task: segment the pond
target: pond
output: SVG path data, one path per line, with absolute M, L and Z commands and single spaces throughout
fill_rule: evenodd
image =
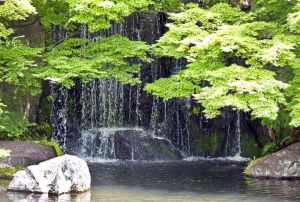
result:
M 92 187 L 91 191 L 78 195 L 63 195 L 59 197 L 44 195 L 20 193 L 9 193 L 5 191 L 9 181 L 5 180 L 1 180 L 0 185 L 0 202 L 13 201 L 62 201 L 98 201 L 120 201 L 124 202 L 143 201 L 162 201 L 166 202 L 187 201 L 191 202 L 196 201 L 258 201 L 263 202 L 296 201 L 300 201 L 300 181 L 274 180 L 262 180 L 246 178 L 243 174 L 245 163 L 231 162 L 220 160 L 200 160 L 196 161 L 181 161 L 159 162 L 143 162 L 121 161 L 90 163 L 90 169 L 92 177 Z

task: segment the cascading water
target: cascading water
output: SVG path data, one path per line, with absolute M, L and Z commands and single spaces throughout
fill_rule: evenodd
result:
M 81 108 L 81 128 L 84 129 L 104 127 L 122 126 L 124 117 L 124 86 L 120 83 L 114 79 L 107 79 L 109 80 L 101 79 L 96 79 L 86 84 L 81 84 L 80 100 Z
M 115 159 L 116 157 L 114 147 L 114 141 L 113 130 L 111 130 L 107 128 L 103 128 L 101 129 L 91 129 L 86 131 L 82 131 L 81 142 L 81 144 L 77 146 L 78 151 L 77 153 L 84 157 L 88 158 L 89 157 L 95 158 L 110 159 Z
M 235 145 L 236 145 L 236 147 L 235 156 L 239 156 L 237 157 L 241 156 L 241 114 L 238 110 L 236 113 L 237 114 L 236 129 L 236 138 L 235 138 L 237 141 Z
M 76 154 L 86 158 L 119 159 L 143 159 L 147 160 L 164 159 L 179 159 L 185 156 L 199 155 L 212 156 L 241 156 L 241 133 L 243 121 L 240 112 L 234 113 L 224 113 L 223 118 L 210 121 L 204 118 L 202 111 L 199 115 L 192 115 L 193 103 L 191 98 L 172 99 L 168 101 L 164 101 L 158 97 L 152 96 L 143 91 L 145 83 L 152 82 L 157 79 L 168 76 L 177 72 L 186 65 L 184 60 L 173 60 L 167 59 L 155 59 L 151 64 L 143 64 L 138 75 L 141 80 L 140 84 L 133 86 L 124 85 L 114 79 L 97 79 L 85 84 L 77 80 L 74 88 L 68 91 L 60 86 L 53 85 L 52 90 L 53 103 L 52 116 L 52 121 L 54 128 L 54 136 L 67 152 Z M 148 12 L 138 12 L 127 18 L 123 24 L 112 23 L 111 27 L 106 30 L 101 30 L 93 34 L 89 33 L 85 25 L 80 26 L 80 37 L 96 40 L 115 34 L 120 34 L 126 36 L 132 40 L 143 40 L 150 44 L 154 43 L 165 31 L 166 16 L 162 13 Z M 214 132 L 220 134 L 220 139 L 211 143 L 218 144 L 218 148 L 211 152 L 203 149 L 201 145 L 207 139 L 213 136 Z M 68 34 L 62 29 L 55 28 L 53 32 L 54 43 L 60 43 Z
M 177 150 L 168 140 L 163 138 L 154 136 L 141 128 L 129 127 L 111 127 L 107 128 L 97 128 L 81 131 L 81 137 L 76 147 L 77 148 L 73 148 L 73 152 L 82 157 L 87 159 L 91 159 L 95 160 L 99 159 L 104 160 L 114 159 L 147 160 L 155 160 L 178 159 L 182 158 L 181 154 Z M 163 151 L 166 154 L 162 154 Z
M 67 99 L 68 95 L 67 93 L 67 89 L 60 85 L 51 84 L 52 105 L 51 120 L 53 124 L 54 131 L 53 138 L 57 141 L 59 142 L 63 149 L 66 149 L 66 144 L 65 146 L 67 135 Z

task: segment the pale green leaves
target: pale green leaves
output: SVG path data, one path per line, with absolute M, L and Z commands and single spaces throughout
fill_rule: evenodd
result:
M 30 15 L 36 14 L 35 8 L 31 4 L 31 0 L 5 0 L 7 1 L 0 0 L 0 82 L 7 82 L 11 84 L 21 86 L 27 88 L 34 88 L 36 85 L 35 81 L 32 76 L 31 69 L 34 65 L 34 59 L 38 54 L 41 51 L 38 49 L 31 48 L 23 44 L 17 39 L 9 40 L 8 36 L 12 34 L 13 30 L 7 27 L 11 21 L 19 20 L 23 20 Z
M 29 0 L 0 0 L 0 40 L 2 39 L 6 39 L 9 35 L 13 33 L 13 30 L 10 28 L 8 28 L 8 23 L 15 20 L 22 20 L 26 19 L 29 15 L 36 14 L 35 8 L 31 5 L 31 1 Z
M 261 118 L 275 121 L 279 111 L 279 106 L 283 106 L 287 104 L 284 93 L 288 86 L 287 84 L 276 79 L 276 74 L 269 70 L 265 70 L 270 68 L 274 70 L 281 68 L 294 68 L 294 62 L 297 57 L 296 50 L 298 45 L 292 37 L 288 40 L 282 37 L 284 29 L 281 25 L 273 22 L 263 22 L 255 21 L 251 12 L 247 14 L 241 11 L 237 8 L 233 8 L 225 4 L 218 4 L 207 10 L 193 6 L 189 9 L 181 13 L 171 14 L 173 22 L 168 24 L 169 30 L 153 47 L 154 52 L 160 56 L 171 56 L 177 58 L 185 57 L 189 63 L 185 69 L 174 75 L 169 78 L 161 79 L 153 83 L 146 86 L 146 90 L 158 96 L 168 99 L 178 96 L 180 97 L 194 95 L 195 99 L 204 106 L 207 118 L 213 118 L 219 115 L 222 108 L 227 107 L 251 113 L 253 118 Z M 177 88 L 172 88 L 171 85 L 178 86 Z M 163 86 L 165 86 L 167 90 L 163 91 Z M 206 84 L 203 88 L 203 82 Z
M 294 13 L 290 13 L 288 16 L 287 20 L 290 30 L 293 32 L 300 34 L 300 1 L 298 0 L 298 4 L 295 6 L 294 11 L 295 11 Z
M 53 48 L 50 52 L 46 54 L 45 61 L 47 64 L 41 72 L 36 75 L 40 77 L 54 82 L 61 83 L 68 87 L 73 86 L 75 78 L 79 78 L 86 82 L 98 77 L 107 78 L 112 77 L 124 83 L 131 84 L 136 84 L 140 80 L 133 75 L 139 72 L 140 62 L 145 62 L 150 61 L 147 55 L 148 46 L 144 42 L 136 41 L 131 41 L 125 37 L 116 35 L 111 37 L 106 38 L 93 42 L 87 39 L 78 39 L 74 38 L 65 40 L 64 42 Z
M 120 1 L 94 0 L 83 0 L 77 1 L 71 0 L 67 0 L 70 6 L 71 15 L 70 22 L 74 22 L 88 25 L 90 32 L 94 32 L 102 28 L 106 28 L 110 27 L 110 20 L 114 21 L 119 22 L 136 10 L 132 4 L 130 4 Z
M 146 84 L 145 89 L 146 91 L 151 93 L 154 95 L 159 96 L 166 100 L 173 98 L 186 97 L 190 96 L 190 95 L 199 91 L 200 87 L 194 84 L 194 83 L 183 78 L 178 75 L 174 75 L 169 78 L 162 78 L 158 80 L 156 80 L 154 85 L 152 84 Z
M 297 12 L 289 15 L 288 20 L 288 24 L 290 28 L 291 31 L 296 33 L 300 33 L 300 11 Z
M 164 0 L 163 2 L 150 0 L 138 0 L 140 1 L 132 0 L 128 0 L 126 1 L 120 0 L 65 0 L 69 3 L 71 16 L 69 22 L 79 23 L 88 25 L 89 31 L 94 32 L 100 29 L 111 27 L 110 26 L 111 21 L 122 22 L 124 18 L 128 16 L 134 12 L 140 10 L 147 10 L 152 8 L 157 10 L 166 9 L 177 8 L 174 6 L 179 5 L 180 1 L 176 0 Z
M 40 53 L 42 49 L 28 47 L 18 40 L 11 40 L 13 41 L 0 42 L 0 82 L 7 82 L 14 85 L 19 86 L 25 89 L 30 89 L 33 93 L 37 93 L 39 87 L 39 83 L 33 75 L 37 65 L 36 65 L 34 60 Z
M 64 28 L 71 29 L 77 26 L 75 24 L 84 24 L 88 25 L 90 32 L 95 32 L 100 29 L 104 29 L 110 27 L 111 21 L 122 22 L 126 16 L 127 17 L 131 14 L 136 11 L 143 10 L 149 10 L 153 9 L 158 10 L 172 10 L 172 11 L 180 9 L 182 5 L 180 0 L 137 0 L 126 0 L 128 1 L 120 0 L 55 0 L 57 1 L 49 0 L 33 0 L 36 7 L 39 13 L 42 18 L 42 22 L 45 27 L 49 29 L 51 24 L 63 26 Z
M 4 24 L 0 23 L 0 38 L 7 39 L 7 37 L 13 33 L 13 30 L 9 28 L 6 28 Z
M 207 71 L 204 75 L 205 79 L 209 82 L 210 86 L 204 87 L 200 93 L 194 95 L 194 98 L 204 106 L 207 117 L 212 118 L 219 114 L 221 109 L 225 106 L 229 106 L 236 110 L 242 110 L 240 111 L 250 112 L 253 117 L 260 118 L 268 118 L 272 120 L 276 119 L 279 108 L 278 105 L 285 103 L 284 95 L 281 90 L 287 89 L 288 85 L 274 78 L 275 74 L 272 72 L 267 70 L 246 68 L 232 64 L 231 66 L 218 69 L 214 71 Z
M 0 16 L 7 21 L 19 20 L 23 20 L 28 16 L 32 14 L 36 14 L 35 8 L 31 5 L 31 1 L 29 0 L 0 0 Z
M 294 62 L 295 63 L 294 68 L 294 76 L 293 80 L 290 81 L 290 86 L 287 92 L 286 91 L 286 95 L 289 101 L 288 106 L 289 111 L 290 109 L 290 114 L 291 120 L 290 125 L 294 127 L 296 127 L 300 126 L 300 58 L 296 58 Z
M 297 96 L 294 96 L 292 101 L 289 106 L 290 106 L 291 111 L 290 116 L 291 116 L 291 120 L 290 125 L 294 127 L 299 127 L 300 125 L 300 97 L 299 95 L 295 95 Z
M 32 0 L 33 4 L 38 12 L 37 16 L 38 15 L 43 26 L 43 27 L 46 31 L 50 31 L 51 30 L 51 26 L 56 25 L 63 27 L 65 27 L 70 17 L 69 6 L 68 2 L 65 0 Z
M 278 41 L 275 41 L 270 48 L 265 48 L 261 49 L 261 53 L 257 53 L 260 55 L 258 56 L 261 60 L 263 65 L 264 64 L 271 64 L 278 67 L 282 67 L 285 66 L 295 59 L 295 54 L 291 51 L 294 49 L 292 44 L 289 44 Z

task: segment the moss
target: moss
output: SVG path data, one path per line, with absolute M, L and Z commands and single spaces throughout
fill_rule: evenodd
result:
M 262 149 L 258 144 L 255 139 L 251 137 L 247 134 L 242 134 L 241 137 L 241 147 L 242 153 L 241 155 L 245 157 L 252 158 L 256 157 L 260 157 L 262 152 Z
M 160 155 L 163 157 L 165 157 L 169 159 L 169 158 L 172 159 L 179 159 L 179 157 L 180 156 L 176 155 L 176 151 L 171 150 L 170 148 L 165 145 L 158 145 L 153 148 L 154 150 L 155 151 Z
M 219 149 L 221 148 L 222 142 L 222 136 L 215 132 L 208 134 L 203 134 L 199 133 L 195 136 L 196 148 L 197 153 L 198 153 L 201 155 L 211 156 L 215 156 L 218 155 Z
M 0 147 L 0 161 L 2 159 L 10 156 L 10 152 L 12 151 L 5 149 L 1 149 Z
M 57 142 L 48 140 L 47 139 L 43 139 L 41 140 L 34 140 L 33 142 L 44 145 L 48 146 L 53 147 L 57 155 L 57 156 L 61 156 L 63 155 L 63 151 L 62 150 Z
M 244 174 L 247 176 L 251 176 L 251 167 L 255 165 L 261 158 L 256 159 L 252 160 L 248 163 L 248 164 L 244 171 Z
M 16 172 L 24 168 L 18 167 L 0 167 L 0 178 L 9 179 L 13 177 Z
M 176 160 L 181 158 L 181 156 L 179 152 L 174 146 L 173 148 L 171 144 L 165 140 L 153 139 L 151 139 L 149 143 L 151 146 L 152 151 L 163 158 L 169 159 L 173 159 Z
M 4 167 L 7 163 L 7 160 L 10 155 L 11 150 L 0 148 L 0 169 L 3 165 Z

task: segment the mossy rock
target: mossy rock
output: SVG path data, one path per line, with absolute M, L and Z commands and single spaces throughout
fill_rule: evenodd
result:
M 272 154 L 268 155 L 256 160 L 250 162 L 246 168 L 244 173 L 248 176 L 256 178 L 265 178 L 288 179 L 300 179 L 300 164 L 299 160 L 300 152 L 300 142 L 291 145 L 284 149 L 278 151 Z
M 196 151 L 198 155 L 203 156 L 210 156 L 215 157 L 213 156 L 218 156 L 222 147 L 222 145 L 224 140 L 224 136 L 216 132 L 212 132 L 214 133 L 204 134 L 199 133 L 195 135 Z
M 0 178 L 3 179 L 9 179 L 13 178 L 14 175 L 17 171 L 22 170 L 22 167 L 14 167 L 8 166 L 10 167 L 0 167 Z
M 26 167 L 32 165 L 38 164 L 41 162 L 48 160 L 52 158 L 57 157 L 57 152 L 53 146 L 53 145 L 50 146 L 36 143 L 32 142 L 22 141 L 0 141 L 0 149 L 10 150 L 9 161 L 5 160 L 7 161 L 2 162 L 7 165 L 5 166 L 20 167 Z
M 153 139 L 149 142 L 151 142 L 151 149 L 155 155 L 162 159 L 169 160 L 178 160 L 183 158 L 179 151 L 174 147 L 172 145 L 168 140 L 164 139 Z
M 37 141 L 33 141 L 36 143 L 48 146 L 53 147 L 55 151 L 57 156 L 62 156 L 64 154 L 62 149 L 60 147 L 58 143 L 54 141 L 44 140 L 35 140 Z
M 247 166 L 244 171 L 244 173 L 245 175 L 250 177 L 251 175 L 251 167 L 255 165 L 256 165 L 256 164 L 261 158 L 257 159 L 256 159 L 249 161 L 251 162 L 248 162 Z

